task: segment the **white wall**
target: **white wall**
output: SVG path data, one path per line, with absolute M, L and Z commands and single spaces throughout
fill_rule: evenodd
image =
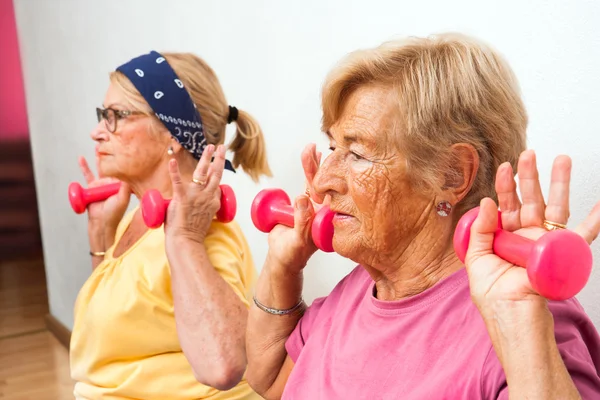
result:
M 22 55 L 48 280 L 51 312 L 64 324 L 72 327 L 72 308 L 78 290 L 90 272 L 85 216 L 73 215 L 67 202 L 66 187 L 72 180 L 82 180 L 75 160 L 80 153 L 93 160 L 93 144 L 88 134 L 95 124 L 94 107 L 102 103 L 108 74 L 117 65 L 151 49 L 196 52 L 216 69 L 231 104 L 255 114 L 267 134 L 269 158 L 276 177 L 256 185 L 243 176 L 227 177 L 225 181 L 234 185 L 240 203 L 239 219 L 252 245 L 257 266 L 260 270 L 267 248 L 266 237 L 254 229 L 249 217 L 249 207 L 253 197 L 262 187 L 281 187 L 294 196 L 303 190 L 303 177 L 299 157 L 304 144 L 313 141 L 325 150 L 327 144 L 320 133 L 320 86 L 328 70 L 344 53 L 402 35 L 423 35 L 450 30 L 473 34 L 491 43 L 507 56 L 520 80 L 530 116 L 529 146 L 538 152 L 542 178 L 547 190 L 552 159 L 561 152 L 574 157 L 571 226 L 580 221 L 600 197 L 600 138 L 597 115 L 600 109 L 600 1 L 506 1 L 498 2 L 433 0 L 428 2 L 316 0 L 297 2 L 258 1 L 126 0 L 108 2 L 71 0 L 15 0 Z M 337 256 L 319 254 L 308 265 L 305 293 L 308 300 L 327 293 L 353 265 Z M 579 297 L 600 328 L 600 274 L 597 270 Z M 600 261 L 600 244 L 595 243 L 594 256 Z

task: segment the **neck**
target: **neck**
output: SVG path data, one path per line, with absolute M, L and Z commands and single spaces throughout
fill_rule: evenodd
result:
M 152 169 L 153 172 L 142 178 L 128 182 L 134 195 L 139 199 L 150 189 L 158 190 L 165 199 L 171 199 L 173 194 L 172 183 L 168 169 L 168 159 L 165 161 L 160 163 L 156 168 Z M 195 165 L 178 156 L 177 160 L 181 178 L 183 183 L 191 181 Z
M 390 257 L 388 261 L 376 266 L 365 267 L 374 280 L 378 299 L 388 301 L 403 299 L 420 293 L 432 287 L 438 282 L 464 267 L 455 253 L 450 239 L 452 228 L 437 230 L 437 234 L 432 235 L 432 230 L 422 230 L 398 256 Z

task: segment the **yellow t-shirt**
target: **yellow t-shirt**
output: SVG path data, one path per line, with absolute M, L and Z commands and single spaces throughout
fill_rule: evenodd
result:
M 164 227 L 147 231 L 135 244 L 119 257 L 113 258 L 114 248 L 130 223 L 137 208 L 124 217 L 117 230 L 115 244 L 107 252 L 104 261 L 98 265 L 80 291 L 75 306 L 75 320 L 70 347 L 71 376 L 76 381 L 74 392 L 76 399 L 118 399 L 171 400 L 212 399 L 247 400 L 262 399 L 249 386 L 245 379 L 231 390 L 223 392 L 201 384 L 195 379 L 192 370 L 182 350 L 177 336 L 169 266 L 165 250 Z M 256 279 L 256 273 L 248 245 L 238 224 L 234 222 L 224 224 L 214 221 L 211 226 L 205 244 L 212 265 L 231 286 L 247 306 L 251 298 L 251 291 Z

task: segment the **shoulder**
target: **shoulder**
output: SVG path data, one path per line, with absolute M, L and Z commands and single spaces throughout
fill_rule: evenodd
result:
M 206 236 L 205 243 L 208 246 L 220 245 L 227 244 L 241 248 L 246 246 L 247 244 L 245 236 L 240 226 L 235 220 L 228 223 L 222 223 L 217 221 L 213 221 L 210 226 Z
M 253 264 L 251 252 L 245 236 L 241 228 L 237 222 L 233 221 L 228 223 L 224 223 L 213 221 L 206 236 L 204 243 L 206 250 L 212 262 L 219 264 L 224 264 L 235 263 L 240 265 L 249 263 Z M 214 265 L 218 268 L 225 265 Z
M 253 287 L 257 278 L 257 273 L 255 269 L 252 254 L 244 234 L 239 224 L 235 221 L 224 223 L 213 221 L 205 239 L 204 244 L 207 254 L 212 265 L 222 278 L 232 286 L 234 290 L 243 301 L 249 304 L 251 297 Z
M 331 311 L 337 308 L 340 303 L 351 304 L 354 300 L 362 298 L 365 292 L 372 280 L 366 271 L 361 265 L 357 265 L 354 269 L 340 280 L 331 291 L 328 295 L 321 297 L 315 299 L 307 311 L 314 315 L 319 312 L 324 308 Z
M 555 340 L 565 366 L 583 398 L 595 398 L 600 395 L 600 336 L 593 323 L 577 299 L 573 298 L 565 301 L 548 301 L 548 309 L 553 314 Z M 506 379 L 501 365 L 492 347 L 484 364 L 482 388 L 488 388 L 488 393 L 499 388 L 506 390 Z
M 580 303 L 576 298 L 563 301 L 549 301 L 548 307 L 553 316 L 555 336 L 559 349 L 568 369 L 569 367 L 569 362 L 575 358 L 585 362 L 591 366 L 595 366 L 595 371 L 600 377 L 600 336 L 591 319 Z M 597 375 L 597 380 L 600 379 Z
M 364 295 L 364 290 L 360 290 L 369 286 L 370 277 L 362 266 L 358 265 L 348 274 L 342 279 L 338 283 L 327 296 L 316 298 L 307 309 L 286 341 L 286 350 L 294 362 L 296 362 L 304 346 L 311 335 L 311 332 L 321 326 L 327 326 L 326 322 L 335 316 L 340 307 L 352 307 L 352 303 Z

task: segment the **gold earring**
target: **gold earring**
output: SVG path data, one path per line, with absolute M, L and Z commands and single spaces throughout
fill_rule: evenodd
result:
M 169 156 L 173 156 L 174 154 L 174 152 L 172 146 L 169 146 L 167 153 Z

